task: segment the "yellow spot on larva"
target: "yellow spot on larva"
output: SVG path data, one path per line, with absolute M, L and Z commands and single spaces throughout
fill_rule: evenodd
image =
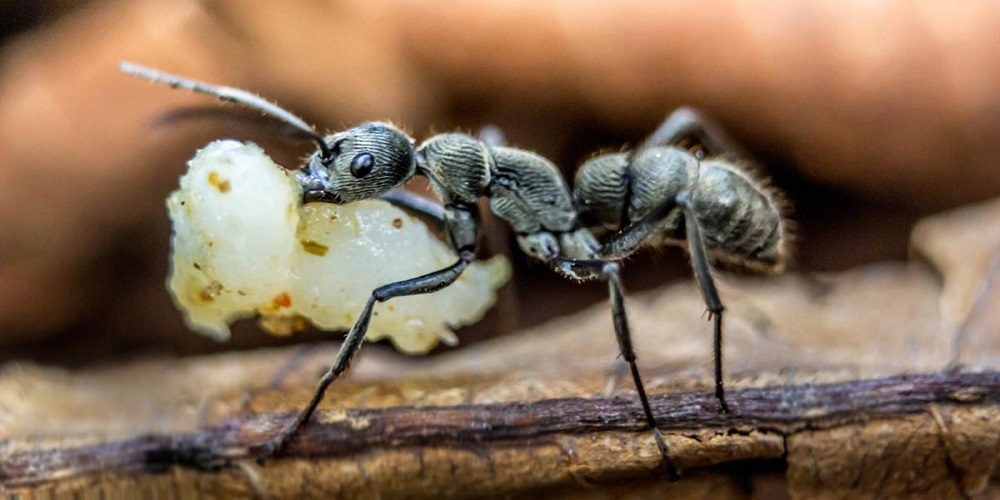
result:
M 300 244 L 306 252 L 319 256 L 325 256 L 329 249 L 329 247 L 320 243 L 316 242 L 312 240 L 300 240 Z
M 398 229 L 402 228 L 403 224 L 403 222 L 401 218 L 397 218 L 393 219 L 392 224 L 394 228 Z
M 213 171 L 209 173 L 208 182 L 222 193 L 224 194 L 230 191 L 231 187 L 230 181 L 221 177 L 217 172 Z

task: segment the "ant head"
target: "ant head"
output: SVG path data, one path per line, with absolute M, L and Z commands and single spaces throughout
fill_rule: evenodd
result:
M 415 171 L 414 148 L 412 139 L 400 130 L 386 123 L 370 122 L 324 138 L 325 148 L 321 148 L 308 159 L 305 169 L 297 174 L 297 178 L 303 189 L 305 202 L 316 201 L 327 201 L 337 203 L 344 203 L 376 197 L 398 186 L 413 176 Z
M 413 139 L 391 125 L 376 122 L 368 123 L 328 137 L 322 137 L 305 121 L 276 104 L 243 90 L 210 84 L 122 61 L 120 68 L 123 72 L 152 81 L 213 96 L 227 102 L 234 102 L 272 117 L 290 126 L 296 133 L 317 143 L 320 149 L 310 157 L 304 170 L 294 174 L 304 191 L 304 201 L 324 200 L 342 203 L 375 197 L 408 180 L 415 172 Z

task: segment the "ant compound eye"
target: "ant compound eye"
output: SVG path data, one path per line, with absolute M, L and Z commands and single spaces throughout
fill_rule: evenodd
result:
M 356 156 L 355 156 L 351 163 L 350 168 L 351 173 L 354 177 L 359 178 L 366 176 L 371 172 L 374 164 L 374 157 L 369 153 L 362 153 Z

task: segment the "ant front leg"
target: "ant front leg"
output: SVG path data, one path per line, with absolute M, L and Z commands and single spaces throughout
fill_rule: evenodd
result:
M 413 279 L 392 283 L 376 288 L 372 293 L 360 315 L 345 339 L 335 361 L 326 374 L 321 379 L 308 405 L 300 412 L 295 421 L 284 429 L 265 446 L 258 459 L 263 461 L 281 450 L 288 440 L 313 414 L 329 385 L 347 370 L 351 361 L 360 349 L 371 320 L 373 309 L 376 302 L 384 302 L 397 297 L 435 292 L 452 284 L 462 273 L 474 259 L 474 251 L 466 250 L 460 253 L 459 260 L 451 266 Z
M 426 198 L 404 189 L 395 189 L 379 195 L 379 198 L 405 210 L 409 211 L 421 217 L 425 218 L 441 227 L 446 227 L 446 210 L 444 206 L 430 199 Z
M 431 293 L 442 289 L 454 283 L 476 256 L 473 249 L 464 249 L 459 252 L 459 260 L 448 267 L 416 278 L 388 284 L 377 288 L 373 291 L 360 315 L 345 339 L 335 361 L 326 374 L 321 379 L 308 405 L 299 414 L 294 421 L 268 442 L 258 456 L 259 461 L 265 460 L 280 451 L 287 442 L 313 414 L 329 385 L 347 370 L 351 361 L 360 349 L 371 320 L 375 302 L 385 302 L 393 298 L 410 295 Z
M 558 273 L 575 280 L 587 280 L 602 278 L 607 279 L 611 302 L 613 323 L 617 340 L 622 358 L 627 362 L 637 391 L 647 424 L 653 433 L 656 444 L 663 458 L 668 475 L 674 481 L 680 476 L 669 455 L 669 451 L 662 434 L 657 426 L 637 364 L 637 358 L 633 345 L 624 302 L 624 296 L 618 263 L 601 260 L 580 260 L 556 258 L 550 261 Z

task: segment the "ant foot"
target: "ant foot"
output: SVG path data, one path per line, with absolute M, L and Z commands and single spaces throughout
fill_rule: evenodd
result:
M 293 425 L 285 428 L 278 434 L 259 447 L 254 456 L 258 464 L 262 464 L 281 452 L 287 443 L 289 439 L 295 432 L 298 426 Z
M 654 428 L 653 431 L 655 441 L 663 459 L 663 463 L 667 476 L 670 481 L 678 481 L 680 474 L 669 455 L 668 449 L 662 434 L 658 429 Z

